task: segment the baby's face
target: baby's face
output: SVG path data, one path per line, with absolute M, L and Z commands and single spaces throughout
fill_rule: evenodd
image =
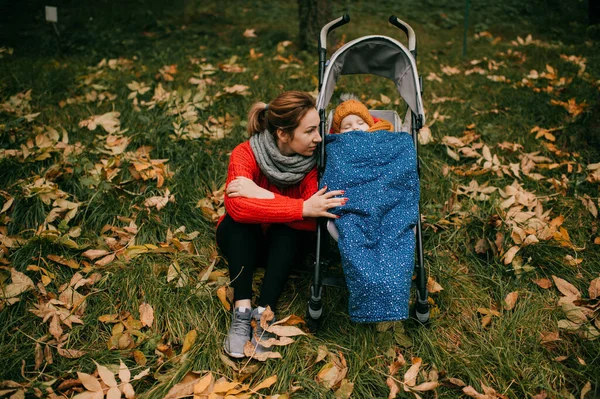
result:
M 369 127 L 367 123 L 360 117 L 358 115 L 350 114 L 343 119 L 340 125 L 340 133 L 343 133 L 351 131 L 361 130 L 366 131 Z

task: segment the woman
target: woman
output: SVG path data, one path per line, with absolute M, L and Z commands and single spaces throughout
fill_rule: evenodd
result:
M 328 209 L 344 205 L 347 199 L 338 197 L 344 193 L 340 190 L 328 191 L 326 187 L 317 191 L 316 148 L 322 140 L 318 132 L 319 118 L 313 97 L 304 92 L 290 91 L 281 94 L 269 104 L 258 102 L 253 105 L 248 116 L 248 131 L 251 139 L 240 144 L 232 151 L 228 170 L 225 201 L 226 214 L 217 226 L 217 243 L 228 262 L 231 284 L 234 289 L 234 307 L 230 329 L 224 343 L 224 349 L 230 356 L 238 358 L 244 357 L 243 347 L 250 336 L 258 354 L 267 350 L 258 340 L 269 338 L 260 325 L 260 316 L 267 306 L 275 311 L 277 301 L 285 285 L 295 257 L 313 243 L 312 238 L 316 225 L 316 217 L 337 218 Z M 252 277 L 258 262 L 266 268 L 256 308 L 252 310 Z M 256 330 L 252 334 L 251 319 L 256 319 Z

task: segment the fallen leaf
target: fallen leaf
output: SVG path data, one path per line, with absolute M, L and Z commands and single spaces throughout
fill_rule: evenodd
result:
M 100 392 L 102 391 L 102 387 L 99 381 L 94 377 L 92 375 L 80 372 L 77 372 L 79 379 L 86 389 L 93 392 Z
M 197 331 L 194 329 L 188 332 L 185 337 L 182 349 L 182 354 L 187 353 L 193 346 L 197 337 Z
M 550 279 L 546 278 L 542 278 L 538 279 L 532 279 L 533 282 L 540 287 L 544 289 L 549 289 L 552 285 L 552 283 Z
M 556 286 L 561 293 L 567 297 L 578 298 L 582 297 L 581 296 L 580 292 L 571 284 L 565 280 L 560 278 L 553 275 L 552 276 L 552 277 Z
M 404 375 L 403 379 L 404 384 L 410 386 L 415 386 L 416 382 L 416 378 L 420 369 L 422 363 L 422 359 L 418 357 L 413 357 L 411 361 L 412 363 L 411 367 L 410 367 Z
M 200 394 L 204 392 L 213 382 L 213 376 L 211 372 L 209 372 L 203 377 L 194 385 L 193 390 L 194 394 Z
M 146 303 L 142 303 L 139 307 L 140 316 L 140 320 L 143 326 L 151 327 L 153 323 L 154 319 L 154 311 L 151 305 L 150 305 Z
M 518 296 L 518 292 L 511 292 L 506 296 L 504 300 L 505 304 L 504 305 L 504 309 L 508 311 L 513 309 L 516 303 Z
M 600 277 L 596 278 L 597 279 L 592 280 L 588 289 L 590 299 L 595 299 L 599 297 L 600 295 Z
M 277 375 L 273 375 L 273 376 L 267 378 L 257 385 L 250 390 L 253 392 L 257 392 L 258 390 L 268 388 L 272 386 L 277 380 Z
M 244 37 L 250 38 L 257 37 L 255 31 L 255 29 L 246 29 L 243 34 Z
M 429 293 L 437 293 L 442 291 L 443 289 L 443 287 L 432 278 L 434 277 L 428 277 L 427 285 L 427 289 Z
M 338 390 L 336 390 L 334 394 L 335 398 L 343 399 L 347 399 L 351 397 L 353 391 L 354 385 L 354 383 L 350 382 L 348 379 L 344 378 L 341 382 L 340 386 Z
M 227 311 L 231 311 L 231 305 L 228 300 L 227 297 L 227 288 L 226 286 L 222 286 L 217 289 L 217 296 L 218 298 L 221 302 L 223 306 Z

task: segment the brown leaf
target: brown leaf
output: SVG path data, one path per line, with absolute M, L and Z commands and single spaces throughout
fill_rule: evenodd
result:
M 388 399 L 394 399 L 400 391 L 398 383 L 391 377 L 387 377 L 386 382 L 387 386 L 390 388 L 390 392 L 388 396 Z
M 448 378 L 448 382 L 449 382 L 454 385 L 460 387 L 465 387 L 466 385 L 466 383 L 465 383 L 461 380 L 460 379 L 451 377 L 452 378 Z
M 415 386 L 416 382 L 416 378 L 420 369 L 422 361 L 422 359 L 418 357 L 413 357 L 411 360 L 412 364 L 411 366 L 404 375 L 403 379 L 404 384 L 410 386 Z
M 488 396 L 488 395 L 481 394 L 475 390 L 472 386 L 467 386 L 463 388 L 463 393 L 467 394 L 466 395 L 476 399 L 490 399 Z
M 85 373 L 79 372 L 77 372 L 79 379 L 84 386 L 84 387 L 90 391 L 97 392 L 102 391 L 102 387 L 100 383 L 96 378 L 91 375 Z
M 441 292 L 443 289 L 443 287 L 432 278 L 434 277 L 428 277 L 427 286 L 427 288 L 429 293 L 434 293 Z
M 504 309 L 508 311 L 513 309 L 515 305 L 518 298 L 518 292 L 511 292 L 506 296 L 504 300 L 505 304 L 504 305 Z
M 85 355 L 87 353 L 86 352 L 78 350 L 72 349 L 63 349 L 62 344 L 57 347 L 57 351 L 60 356 L 67 358 L 74 359 L 79 358 Z
M 35 370 L 39 369 L 43 363 L 44 357 L 42 347 L 40 343 L 36 343 L 35 350 Z
M 95 265 L 100 266 L 104 266 L 110 263 L 115 259 L 116 255 L 116 253 L 111 253 L 113 254 L 108 255 L 101 259 L 95 262 Z
M 166 395 L 163 399 L 176 399 L 188 396 L 191 396 L 194 392 L 194 386 L 199 382 L 200 378 L 196 373 L 192 372 L 188 372 L 184 378 L 179 383 L 175 385 L 168 391 Z
M 136 363 L 137 364 L 141 366 L 145 366 L 147 362 L 147 360 L 143 352 L 142 352 L 138 350 L 134 350 L 133 353 L 134 359 Z
M 485 254 L 490 248 L 490 246 L 487 240 L 488 239 L 482 238 L 478 240 L 475 246 L 475 249 L 476 253 L 483 254 Z
M 104 249 L 88 249 L 88 250 L 81 254 L 82 255 L 91 260 L 93 260 L 102 256 L 105 256 L 111 253 Z
M 117 383 L 114 375 L 107 367 L 100 365 L 96 362 L 94 360 L 94 362 L 97 366 L 97 370 L 100 377 L 105 384 L 110 387 L 116 387 Z
M 533 282 L 540 287 L 544 289 L 549 289 L 552 285 L 552 281 L 547 278 L 541 278 L 539 279 L 532 279 Z
M 306 333 L 297 327 L 293 326 L 286 326 L 270 325 L 266 330 L 275 334 L 279 336 L 280 337 L 291 337 L 301 335 L 306 335 Z
M 354 385 L 354 383 L 350 382 L 348 379 L 344 378 L 341 382 L 339 389 L 334 394 L 335 398 L 343 399 L 347 399 L 351 397 L 353 391 Z
M 153 323 L 154 319 L 154 311 L 151 305 L 146 303 L 142 303 L 139 307 L 140 316 L 140 320 L 143 326 L 146 326 L 151 327 Z
M 411 387 L 411 390 L 422 392 L 428 391 L 436 389 L 439 385 L 439 382 L 435 381 L 428 381 L 413 387 Z
M 511 248 L 507 250 L 504 256 L 504 264 L 507 265 L 511 263 L 513 259 L 516 254 L 520 249 L 520 247 L 518 246 L 512 246 Z
M 249 339 L 244 346 L 244 352 L 245 356 L 255 359 L 259 361 L 265 361 L 270 358 L 274 359 L 282 357 L 280 353 L 271 351 L 260 353 L 256 353 L 256 348 Z
M 600 277 L 596 278 L 597 279 L 592 280 L 588 289 L 590 299 L 594 299 L 600 296 Z
M 577 299 L 581 297 L 581 295 L 577 288 L 565 280 L 560 278 L 553 275 L 552 276 L 552 277 L 556 286 L 561 293 L 566 296 L 569 297 L 577 298 Z

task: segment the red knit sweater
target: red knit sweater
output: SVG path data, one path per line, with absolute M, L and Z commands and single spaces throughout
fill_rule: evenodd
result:
M 314 194 L 317 190 L 317 172 L 316 167 L 311 170 L 300 183 L 280 190 L 268 180 L 259 168 L 249 142 L 249 140 L 238 145 L 231 153 L 227 176 L 227 185 L 238 176 L 244 176 L 254 181 L 258 186 L 274 193 L 275 197 L 271 199 L 257 199 L 237 197 L 232 199 L 225 194 L 224 201 L 226 211 L 236 222 L 262 224 L 264 228 L 273 223 L 283 223 L 295 229 L 314 231 L 316 227 L 316 218 L 302 218 L 303 202 Z

